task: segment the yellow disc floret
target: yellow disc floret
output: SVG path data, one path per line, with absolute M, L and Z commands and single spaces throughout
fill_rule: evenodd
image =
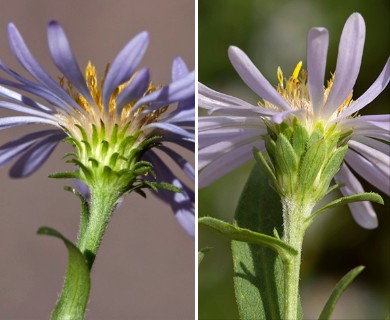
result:
M 296 66 L 290 78 L 286 79 L 283 74 L 282 69 L 278 66 L 277 73 L 278 84 L 276 88 L 278 92 L 289 104 L 293 110 L 302 110 L 303 113 L 301 118 L 305 120 L 307 129 L 311 132 L 314 127 L 316 122 L 322 119 L 314 119 L 313 108 L 310 98 L 307 77 L 307 71 L 302 68 L 302 60 Z M 325 119 L 325 122 L 332 120 L 337 117 L 339 113 L 349 106 L 352 101 L 352 92 L 329 119 Z M 326 102 L 334 81 L 334 73 L 324 89 L 324 106 Z M 268 108 L 278 110 L 276 106 L 267 101 L 261 101 L 258 105 Z
M 168 106 L 165 106 L 151 112 L 145 113 L 147 106 L 141 106 L 134 113 L 133 108 L 138 100 L 132 101 L 118 110 L 116 101 L 118 96 L 123 90 L 128 85 L 135 79 L 136 73 L 126 82 L 117 87 L 112 94 L 109 100 L 109 105 L 104 107 L 102 95 L 104 83 L 110 65 L 107 65 L 104 75 L 99 83 L 96 70 L 96 68 L 90 61 L 86 68 L 85 73 L 86 83 L 93 101 L 94 105 L 91 104 L 88 99 L 79 93 L 69 81 L 65 81 L 63 77 L 60 80 L 60 84 L 76 102 L 80 106 L 82 111 L 75 110 L 76 115 L 58 115 L 65 124 L 65 130 L 74 137 L 81 138 L 79 131 L 76 126 L 82 126 L 86 131 L 88 135 L 92 135 L 92 124 L 99 128 L 101 127 L 101 123 L 104 123 L 105 129 L 109 134 L 116 124 L 119 128 L 127 127 L 128 135 L 132 135 L 142 130 L 142 127 L 150 123 L 157 121 L 162 114 L 167 110 Z M 151 81 L 143 96 L 147 95 L 159 89 Z

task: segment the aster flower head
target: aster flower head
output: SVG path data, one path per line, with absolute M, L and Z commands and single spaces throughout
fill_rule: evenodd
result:
M 150 189 L 174 209 L 180 222 L 188 232 L 193 234 L 193 201 L 190 195 L 191 191 L 161 160 L 160 155 L 165 153 L 193 180 L 193 169 L 189 162 L 172 149 L 176 145 L 194 151 L 194 73 L 190 72 L 181 57 L 174 59 L 172 67 L 172 82 L 165 86 L 158 86 L 151 81 L 149 69 L 137 69 L 148 47 L 149 37 L 148 32 L 141 32 L 128 42 L 102 74 L 98 74 L 93 64 L 89 62 L 83 74 L 73 54 L 64 31 L 57 22 L 53 21 L 48 24 L 48 46 L 54 63 L 62 75 L 57 82 L 40 65 L 31 53 L 17 28 L 11 23 L 8 28 L 9 45 L 14 55 L 34 81 L 27 79 L 0 62 L 0 69 L 8 76 L 0 78 L 0 107 L 22 114 L 0 118 L 0 129 L 32 124 L 50 125 L 54 128 L 27 134 L 0 147 L 0 167 L 16 160 L 10 171 L 11 177 L 26 177 L 40 168 L 63 138 L 75 148 L 75 152 L 66 155 L 76 166 L 76 171 L 54 174 L 56 178 L 77 178 L 90 189 L 103 188 L 117 193 L 118 198 L 131 191 L 142 193 L 144 188 Z M 186 201 L 171 195 L 179 190 Z M 171 189 L 161 194 L 157 192 L 159 188 Z
M 199 186 L 205 186 L 251 159 L 253 147 L 267 153 L 268 161 L 274 176 L 274 185 L 282 196 L 288 197 L 292 191 L 305 195 L 310 194 L 315 202 L 322 198 L 327 191 L 330 181 L 323 181 L 333 177 L 337 183 L 345 183 L 341 190 L 344 195 L 350 195 L 364 191 L 353 170 L 386 194 L 390 194 L 390 148 L 387 142 L 389 138 L 390 118 L 389 114 L 383 115 L 357 116 L 356 113 L 375 99 L 386 87 L 390 78 L 390 58 L 377 79 L 364 94 L 356 100 L 352 99 L 353 88 L 359 72 L 362 58 L 365 35 L 365 24 L 361 15 L 355 12 L 347 20 L 341 35 L 335 72 L 324 87 L 325 70 L 328 45 L 328 31 L 324 28 L 312 28 L 308 34 L 307 57 L 307 71 L 302 69 L 302 62 L 298 63 L 291 77 L 286 78 L 279 67 L 277 72 L 278 84 L 276 88 L 268 82 L 244 52 L 236 47 L 230 47 L 228 52 L 231 63 L 244 82 L 262 99 L 258 104 L 254 105 L 240 99 L 214 91 L 201 84 L 199 86 L 199 107 L 209 110 L 209 114 L 219 113 L 215 116 L 201 117 L 199 121 Z M 372 205 L 368 202 L 348 204 L 355 219 L 362 227 L 371 228 L 377 227 L 377 219 Z M 322 158 L 321 164 L 313 158 Z M 293 189 L 301 186 L 299 192 Z

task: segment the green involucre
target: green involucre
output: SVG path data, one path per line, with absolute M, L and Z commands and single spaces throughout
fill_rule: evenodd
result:
M 274 171 L 271 177 L 273 181 L 276 179 L 276 183 L 275 187 L 282 197 L 288 198 L 306 207 L 305 203 L 317 203 L 326 193 L 329 187 L 331 181 L 340 168 L 346 151 L 347 151 L 347 136 L 342 136 L 335 125 L 325 128 L 322 122 L 318 122 L 312 130 L 310 134 L 304 124 L 300 123 L 298 119 L 294 118 L 291 125 L 284 122 L 279 125 L 264 120 L 268 127 L 268 135 L 266 141 L 266 148 L 270 161 L 269 167 Z M 254 156 L 260 160 L 259 156 Z

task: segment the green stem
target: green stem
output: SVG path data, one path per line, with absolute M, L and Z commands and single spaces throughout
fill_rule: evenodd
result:
M 108 188 L 97 188 L 91 190 L 91 198 L 89 218 L 88 224 L 84 231 L 80 229 L 78 247 L 85 257 L 86 258 L 89 269 L 91 269 L 109 220 L 116 207 L 118 200 L 117 194 L 109 191 Z
M 301 258 L 302 244 L 304 235 L 307 225 L 304 221 L 311 211 L 313 206 L 311 204 L 303 205 L 297 205 L 296 201 L 289 199 L 283 199 L 284 230 L 283 240 L 292 247 L 297 250 L 298 254 L 294 256 L 284 262 L 284 279 L 285 283 L 284 288 L 285 293 L 284 296 L 284 319 L 298 319 L 299 297 L 299 281 Z

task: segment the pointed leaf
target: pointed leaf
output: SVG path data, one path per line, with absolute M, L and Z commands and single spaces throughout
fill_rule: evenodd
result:
M 234 270 L 234 284 L 240 319 L 281 319 L 283 314 L 284 288 L 282 259 L 276 252 L 266 247 L 232 240 L 232 247 Z M 264 234 L 271 237 L 276 234 L 282 235 L 282 209 L 279 195 L 270 187 L 268 176 L 262 166 L 255 166 L 241 195 L 235 215 L 235 225 L 240 228 L 250 229 L 255 232 Z M 300 308 L 297 319 L 302 318 Z
M 382 198 L 379 194 L 372 192 L 366 192 L 368 193 L 363 193 L 342 197 L 337 199 L 331 202 L 314 212 L 308 219 L 312 219 L 317 215 L 322 212 L 330 208 L 339 206 L 354 202 L 365 201 L 369 201 L 378 203 L 383 205 L 384 203 Z
M 322 320 L 329 320 L 334 309 L 337 302 L 343 293 L 352 281 L 362 272 L 365 267 L 363 266 L 358 266 L 350 271 L 338 282 L 336 286 L 333 290 L 332 293 L 324 307 L 320 315 L 319 319 Z
M 56 306 L 51 317 L 52 320 L 72 319 L 75 320 L 83 320 L 85 311 L 89 296 L 90 288 L 90 273 L 84 257 L 78 248 L 57 231 L 48 227 L 42 227 L 38 230 L 38 234 L 52 236 L 63 240 L 68 250 L 68 268 L 63 289 Z
M 289 258 L 292 255 L 296 255 L 297 251 L 293 248 L 284 242 L 274 237 L 259 233 L 243 228 L 238 227 L 223 221 L 210 217 L 202 217 L 198 219 L 199 225 L 204 225 L 209 227 L 232 240 L 240 241 L 249 243 L 254 244 L 262 245 L 267 247 L 277 252 L 283 257 Z

